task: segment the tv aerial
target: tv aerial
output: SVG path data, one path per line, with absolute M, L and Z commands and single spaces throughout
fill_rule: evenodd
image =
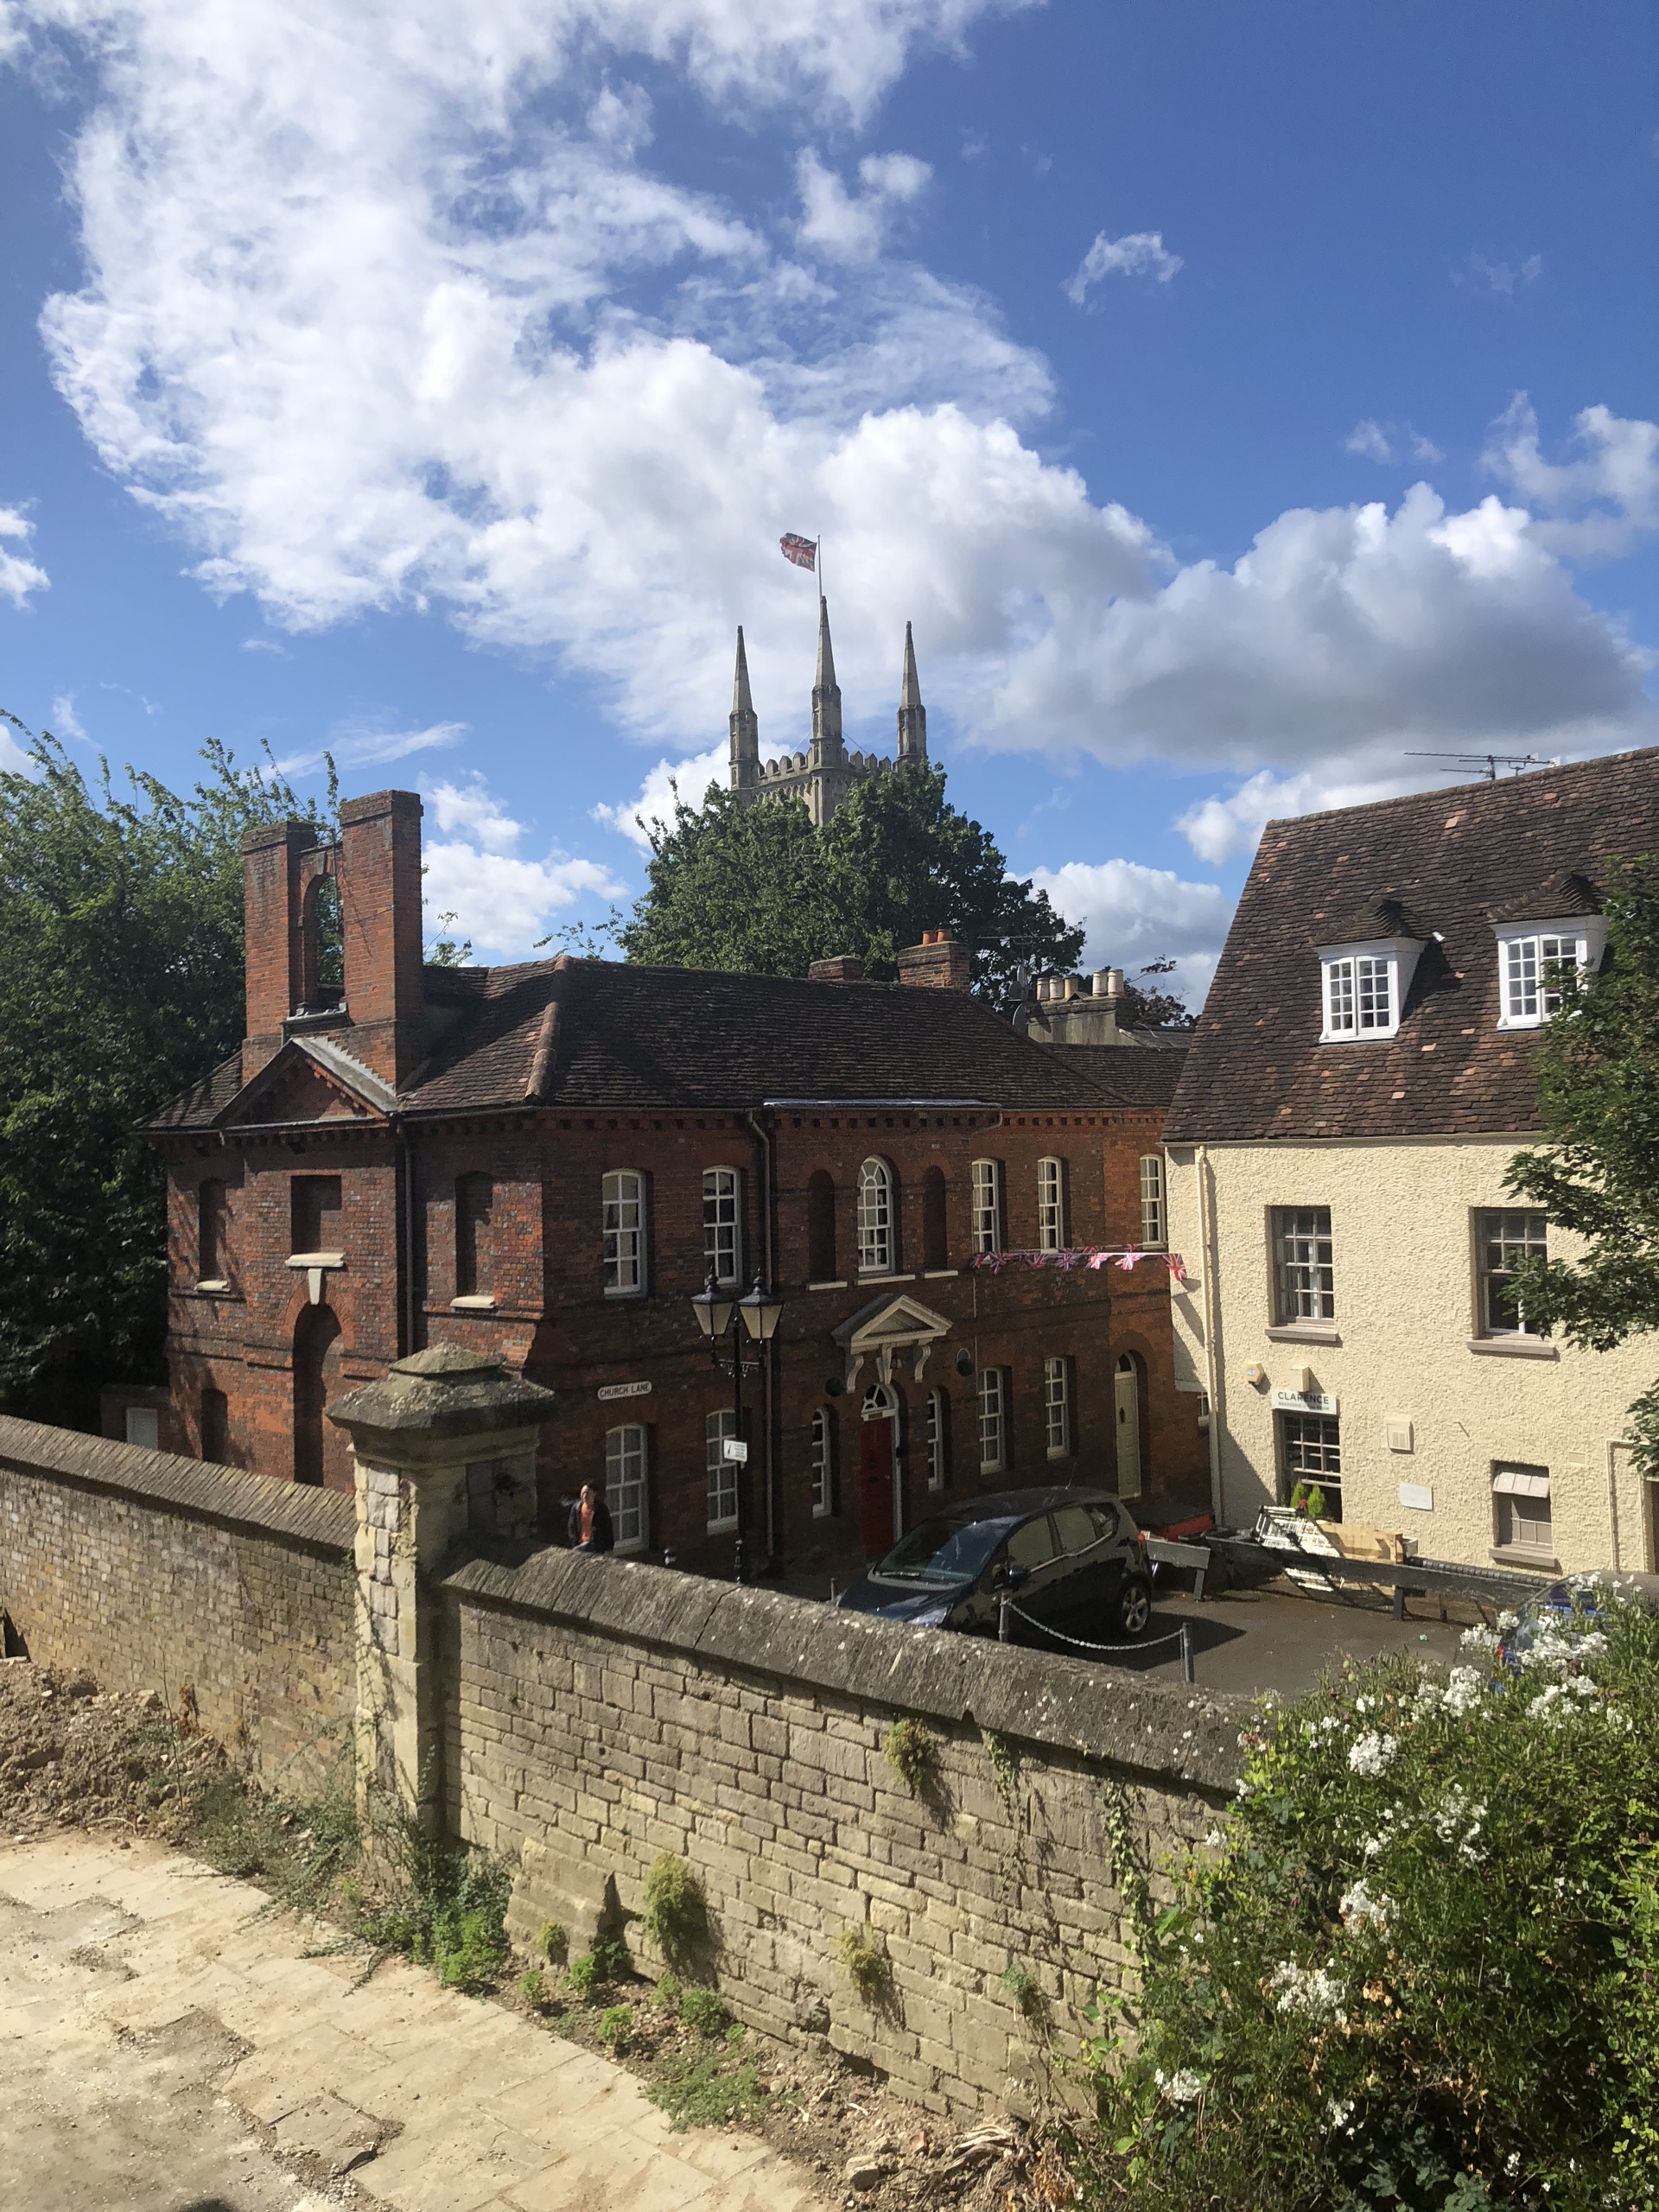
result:
M 1403 757 L 1431 759 L 1453 764 L 1439 772 L 1478 769 L 1485 780 L 1497 782 L 1500 768 L 1508 770 L 1518 776 L 1531 768 L 1559 767 L 1561 764 L 1560 757 L 1500 755 L 1493 753 L 1460 754 L 1446 753 L 1408 751 Z

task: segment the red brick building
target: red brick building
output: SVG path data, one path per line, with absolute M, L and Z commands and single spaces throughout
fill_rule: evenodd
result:
M 1153 1520 L 1203 1501 L 1207 1478 L 1197 1400 L 1173 1387 L 1167 1269 L 1155 1255 L 1132 1268 L 1031 1265 L 995 1255 L 1160 1244 L 1162 1095 L 1140 1066 L 1132 1093 L 1077 1056 L 1031 1044 L 967 994 L 967 950 L 944 938 L 903 955 L 899 983 L 864 982 L 855 962 L 825 963 L 810 981 L 563 959 L 488 970 L 422 966 L 419 800 L 391 791 L 345 804 L 337 847 L 283 823 L 247 838 L 247 1039 L 238 1054 L 160 1114 L 149 1132 L 167 1159 L 170 1194 L 170 1395 L 164 1444 L 292 1480 L 349 1484 L 346 1447 L 324 1405 L 423 1344 L 451 1340 L 485 1351 L 560 1394 L 541 1471 L 544 1527 L 562 1535 L 561 1501 L 588 1480 L 608 1484 L 620 1545 L 725 1572 L 741 1512 L 753 1563 L 834 1571 L 885 1545 L 938 1496 L 1075 1478 L 1122 1490 Z M 785 1301 L 776 1339 L 747 1387 L 745 1471 L 728 1465 L 733 1386 L 715 1367 L 690 1305 L 710 1269 L 737 1290 L 762 1276 Z M 317 909 L 332 878 L 344 928 L 344 1002 L 322 1005 Z

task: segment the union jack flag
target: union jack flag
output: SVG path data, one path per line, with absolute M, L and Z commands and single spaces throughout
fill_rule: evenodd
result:
M 795 533 L 787 533 L 779 540 L 780 550 L 788 562 L 810 571 L 816 569 L 817 550 L 816 543 Z

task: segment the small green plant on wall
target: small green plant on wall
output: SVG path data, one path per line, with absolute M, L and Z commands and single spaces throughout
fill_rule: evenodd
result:
M 657 1858 L 645 1877 L 640 1923 L 671 1967 L 684 1971 L 709 1945 L 709 1933 L 706 1900 L 700 1876 L 684 1859 L 664 1853 Z
M 1015 1961 L 1001 1976 L 1002 1986 L 1013 1999 L 1022 2018 L 1039 2033 L 1046 2034 L 1049 2029 L 1051 2010 L 1048 1997 L 1035 1973 L 1025 1963 Z
M 556 1921 L 549 1921 L 540 1929 L 536 1945 L 537 1954 L 550 1965 L 563 1966 L 568 1958 L 569 1943 L 567 1931 L 563 1924 Z
M 609 1932 L 596 1936 L 590 1952 L 572 1962 L 566 1976 L 571 1992 L 582 2003 L 591 2002 L 616 1982 L 626 1980 L 632 1974 L 632 1964 L 626 1944 L 620 1936 Z
M 868 1929 L 848 1926 L 836 1941 L 836 1955 L 863 2004 L 874 2010 L 887 1999 L 890 1990 L 890 1970 L 887 1959 Z
M 939 1749 L 938 1739 L 919 1721 L 909 1717 L 896 1722 L 887 1733 L 882 1747 L 887 1763 L 901 1779 L 912 1796 L 919 1796 L 929 1776 L 936 1765 Z

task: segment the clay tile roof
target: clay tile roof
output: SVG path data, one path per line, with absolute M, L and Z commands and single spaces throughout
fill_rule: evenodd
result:
M 1504 923 L 1562 918 L 1578 915 L 1596 914 L 1602 911 L 1600 894 L 1588 878 L 1576 870 L 1560 870 L 1510 905 L 1492 912 L 1493 921 Z
M 1495 922 L 1592 911 L 1609 859 L 1659 851 L 1659 749 L 1644 749 L 1533 773 L 1268 824 L 1191 1048 L 1164 1135 L 1171 1143 L 1525 1132 L 1536 1128 L 1536 1031 L 1500 1031 Z M 1321 1046 L 1322 1007 L 1317 946 L 1341 943 L 1357 909 L 1373 908 L 1381 885 L 1400 902 L 1426 942 L 1395 1039 Z M 1584 904 L 1553 906 L 1576 880 Z
M 1045 1042 L 1039 1049 L 1057 1055 L 1064 1055 L 1067 1065 L 1081 1068 L 1119 1103 L 1143 1108 L 1166 1107 L 1174 1096 L 1185 1059 L 1185 1048 L 1165 1041 L 1158 1048 L 1116 1046 L 1071 1046 Z
M 535 1101 L 551 1111 L 618 1107 L 746 1109 L 779 1100 L 956 1099 L 1020 1109 L 1109 1110 L 1129 1101 L 1093 1077 L 1081 1052 L 1059 1056 L 1029 1041 L 983 1004 L 958 991 L 892 984 L 848 984 L 568 958 L 496 969 L 426 970 L 436 1043 L 399 1098 L 399 1109 L 419 1118 L 523 1107 L 534 1084 Z M 208 1126 L 241 1086 L 240 1055 L 158 1113 L 148 1126 L 156 1132 Z M 1179 1054 L 1122 1052 L 1123 1059 L 1179 1063 Z
M 1429 931 L 1414 920 L 1397 897 L 1384 895 L 1364 901 L 1336 925 L 1322 942 L 1333 945 L 1400 938 L 1420 939 L 1427 938 Z

